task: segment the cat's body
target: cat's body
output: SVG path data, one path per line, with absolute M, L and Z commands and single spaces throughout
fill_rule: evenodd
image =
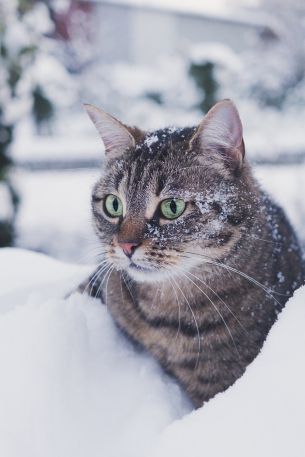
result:
M 258 353 L 278 313 L 296 288 L 304 282 L 305 272 L 300 250 L 294 233 L 281 209 L 268 199 L 252 176 L 250 168 L 245 160 L 240 121 L 234 105 L 227 100 L 215 106 L 197 129 L 166 129 L 147 134 L 127 128 L 114 119 L 92 107 L 88 111 L 104 141 L 110 159 L 103 176 L 94 188 L 92 204 L 96 232 L 101 242 L 106 260 L 87 284 L 87 289 L 99 294 L 107 305 L 116 323 L 128 337 L 154 355 L 164 369 L 178 380 L 197 407 L 233 383 Z

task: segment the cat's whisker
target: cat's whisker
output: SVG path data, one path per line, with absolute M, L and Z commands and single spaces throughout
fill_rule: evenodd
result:
M 174 339 L 177 340 L 178 337 L 181 329 L 181 306 L 179 301 L 177 292 L 172 282 L 172 279 L 169 274 L 168 277 L 168 279 L 174 292 L 176 298 L 176 302 L 178 307 L 178 328 Z
M 185 300 L 191 313 L 196 327 L 198 340 L 198 350 L 195 367 L 194 369 L 196 370 L 199 361 L 201 350 L 201 338 L 198 323 L 194 312 L 189 302 L 189 301 L 184 293 L 174 278 L 173 276 L 172 279 L 174 282 L 176 286 L 181 293 Z
M 84 293 L 86 293 L 90 286 L 91 284 L 89 295 L 92 295 L 92 291 L 94 287 L 96 282 L 100 277 L 103 272 L 107 267 L 107 260 L 103 260 L 99 265 L 97 270 L 88 283 L 85 288 L 83 292 Z
M 94 273 L 89 279 L 89 280 L 86 285 L 86 287 L 82 290 L 82 294 L 86 293 L 91 284 L 99 274 L 102 266 L 105 261 L 102 261 L 99 265 L 98 263 L 97 269 Z M 92 290 L 91 288 L 89 295 L 90 295 Z
M 281 307 L 281 303 L 272 295 L 275 294 L 287 297 L 285 296 L 287 295 L 279 293 L 265 286 L 259 282 L 254 278 L 243 272 L 227 265 L 223 264 L 217 263 L 217 266 L 221 266 L 221 267 L 238 274 L 248 280 L 255 285 L 263 290 Z
M 156 300 L 157 296 L 160 292 L 160 287 L 157 287 L 156 290 L 154 297 L 152 301 L 152 302 L 151 306 L 154 307 Z
M 92 285 L 90 294 L 92 294 L 94 288 L 97 281 L 100 280 L 103 273 L 107 274 L 106 270 L 107 270 L 110 265 L 109 262 L 106 262 L 100 270 L 98 277 L 97 277 Z M 98 288 L 96 295 L 96 297 L 99 293 L 100 288 Z
M 123 276 L 122 271 L 119 272 L 120 276 L 120 287 L 121 293 L 122 303 L 124 307 L 124 297 L 122 284 L 122 280 L 124 280 Z
M 187 254 L 196 255 L 204 258 L 208 260 L 204 261 L 213 265 L 218 266 L 227 270 L 235 273 L 243 277 L 263 290 L 273 299 L 277 302 L 277 304 L 281 305 L 278 301 L 273 295 L 274 294 L 275 294 L 287 297 L 285 296 L 287 295 L 279 293 L 265 286 L 258 281 L 254 278 L 243 272 L 233 267 L 231 267 L 221 262 L 216 261 L 210 257 L 209 256 L 193 252 L 187 251 L 185 251 Z
M 188 274 L 195 278 L 211 291 L 219 300 L 228 310 L 230 313 L 235 319 L 242 329 L 248 334 L 248 332 L 241 322 L 240 321 L 235 314 L 231 309 L 217 293 L 204 281 L 189 271 L 188 270 Z
M 107 307 L 108 303 L 108 287 L 109 279 L 115 267 L 114 268 L 114 264 L 110 269 L 109 275 L 108 275 L 105 287 L 105 304 Z
M 183 276 L 184 276 L 190 281 L 191 281 L 194 286 L 200 290 L 209 301 L 212 305 L 215 310 L 221 319 L 227 330 L 230 337 L 232 341 L 239 358 L 240 358 L 240 354 L 237 348 L 234 338 L 230 329 L 227 323 L 222 314 L 214 303 L 208 295 L 186 274 L 182 272 Z
M 127 288 L 132 299 L 134 305 L 136 305 L 136 303 L 132 292 L 130 288 L 128 283 L 128 279 L 126 278 L 125 277 L 124 273 L 123 271 L 122 275 L 124 282 Z
M 112 272 L 113 267 L 110 263 L 108 266 L 108 270 L 106 267 L 106 273 L 105 273 L 103 278 L 99 286 L 95 295 L 95 298 L 99 296 L 99 294 L 102 289 L 104 283 L 107 278 L 108 278 L 109 272 Z
M 90 249 L 88 253 L 87 251 L 87 254 L 82 256 L 77 259 L 76 263 L 80 264 L 87 263 L 96 263 L 96 262 L 100 257 L 104 256 L 107 252 L 105 249 L 105 251 L 101 251 L 101 249 L 97 247 Z

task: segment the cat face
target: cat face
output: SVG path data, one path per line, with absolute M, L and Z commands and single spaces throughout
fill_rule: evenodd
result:
M 93 222 L 105 256 L 114 268 L 125 271 L 137 281 L 162 281 L 171 276 L 189 271 L 197 265 L 223 258 L 235 247 L 251 215 L 254 200 L 251 196 L 249 175 L 243 162 L 243 148 L 241 124 L 235 107 L 230 101 L 224 101 L 214 107 L 198 127 L 179 129 L 168 128 L 149 133 L 128 128 L 115 119 L 91 106 L 87 108 L 104 141 L 108 156 L 103 175 L 95 186 L 92 197 Z

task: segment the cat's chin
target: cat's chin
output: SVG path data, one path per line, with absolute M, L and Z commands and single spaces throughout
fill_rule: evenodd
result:
M 138 282 L 160 282 L 165 280 L 166 278 L 164 274 L 164 271 L 162 271 L 155 269 L 143 267 L 132 263 L 126 269 L 126 271 L 130 277 L 134 280 Z

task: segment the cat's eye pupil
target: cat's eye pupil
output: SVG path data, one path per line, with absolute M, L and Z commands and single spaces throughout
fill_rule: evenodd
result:
M 172 198 L 170 199 L 166 199 L 161 202 L 160 208 L 162 216 L 166 218 L 167 219 L 175 219 L 179 217 L 183 213 L 186 206 L 186 204 L 183 199 L 177 198 L 178 199 Z
M 104 203 L 104 210 L 107 215 L 111 217 L 118 217 L 122 216 L 123 212 L 123 207 L 120 198 L 112 194 L 106 196 Z
M 119 206 L 118 201 L 116 197 L 113 201 L 113 208 L 116 213 L 118 210 L 118 208 Z
M 177 210 L 177 205 L 175 201 L 173 200 L 171 200 L 170 204 L 170 208 L 173 213 L 176 214 Z

